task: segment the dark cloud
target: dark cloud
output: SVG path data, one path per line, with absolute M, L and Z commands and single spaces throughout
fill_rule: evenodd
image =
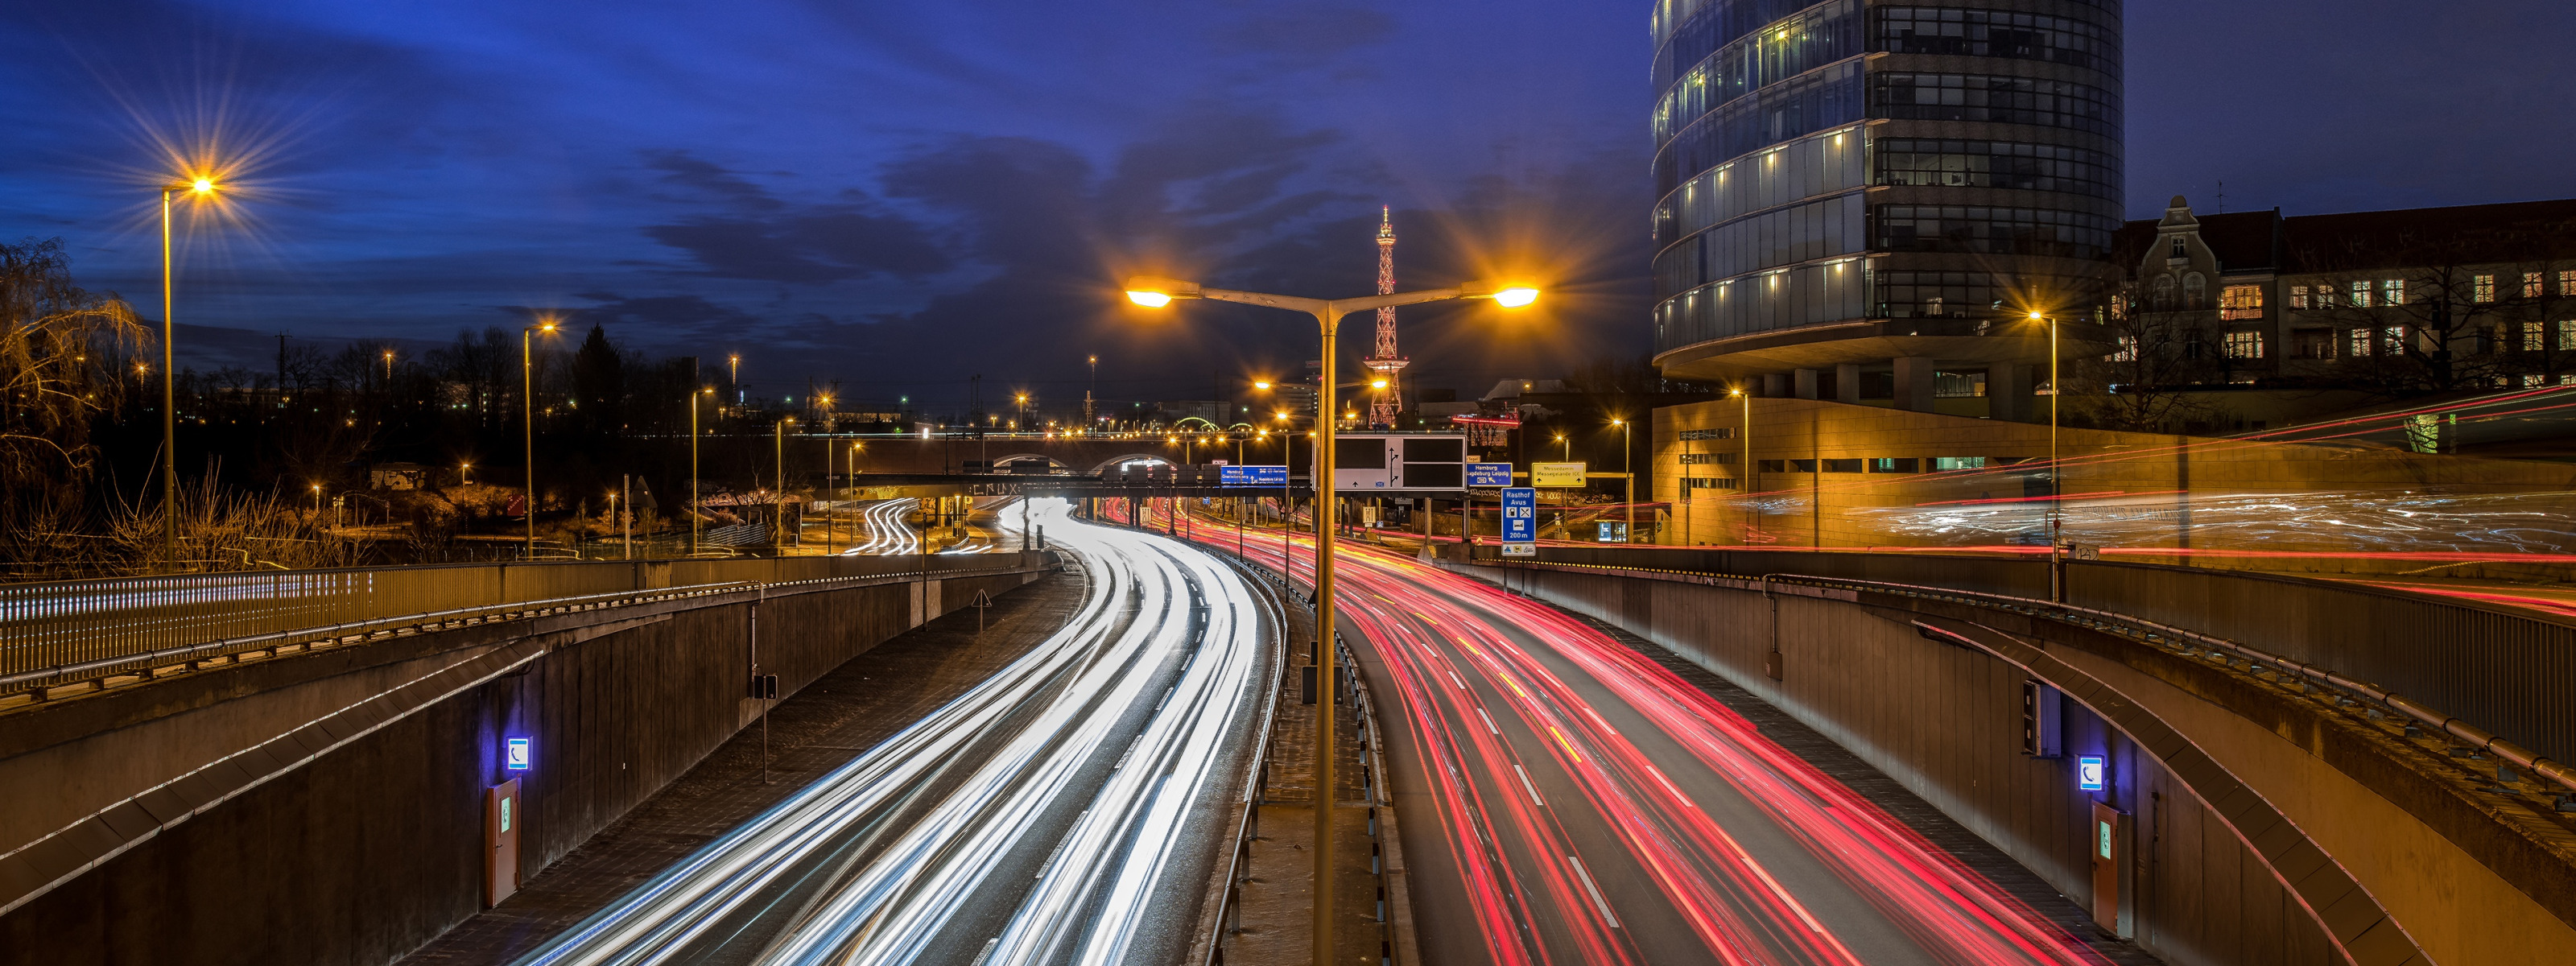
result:
M 1379 10 L 1348 4 L 1300 5 L 1281 7 L 1262 6 L 1238 22 L 1217 31 L 1220 43 L 1244 52 L 1271 56 L 1280 64 L 1309 67 L 1353 50 L 1382 43 L 1394 35 L 1397 25 L 1395 18 Z
M 618 338 L 650 344 L 683 345 L 732 338 L 761 320 L 755 315 L 693 295 L 673 295 L 630 297 L 613 292 L 583 292 L 577 298 L 597 303 L 573 313 L 576 324 L 600 324 L 618 327 Z
M 681 150 L 643 151 L 644 164 L 648 169 L 662 172 L 666 183 L 682 187 L 709 197 L 729 207 L 749 211 L 773 211 L 784 207 L 784 203 L 737 173 Z
M 689 253 L 702 268 L 696 274 L 719 278 L 806 284 L 820 284 L 884 275 L 913 279 L 946 271 L 952 265 L 923 226 L 902 217 L 841 208 L 824 208 L 768 217 L 748 218 L 711 217 L 644 227 L 646 237 Z

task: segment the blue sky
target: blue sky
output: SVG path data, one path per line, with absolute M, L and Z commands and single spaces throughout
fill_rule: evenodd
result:
M 1209 381 L 1285 371 L 1312 354 L 1290 320 L 1202 307 L 1159 320 L 1117 308 L 1104 286 L 1128 269 L 1167 268 L 1221 283 L 1319 293 L 1366 291 L 1377 205 L 1396 208 L 1404 279 L 1430 285 L 1503 268 L 1545 276 L 1559 295 L 1534 317 L 1427 311 L 1405 317 L 1419 384 L 1474 390 L 1500 373 L 1541 373 L 1645 349 L 1648 43 L 1644 4 L 1523 0 L 1370 2 L 605 3 L 31 0 L 0 7 L 1 237 L 66 237 L 84 283 L 149 301 L 156 284 L 152 194 L 171 146 L 215 145 L 242 167 L 228 214 L 189 222 L 181 321 L 267 332 L 430 339 L 564 309 L 653 354 L 744 355 L 756 391 L 839 378 L 850 397 L 958 395 L 967 375 L 1078 399 L 1082 357 L 1100 353 L 1104 385 L 1125 396 L 1203 395 Z M 2132 2 L 2128 15 L 2129 208 L 2144 217 L 2178 191 L 2206 204 L 2223 178 L 2229 207 L 2314 212 L 2567 196 L 2576 84 L 2562 63 L 2576 14 L 2540 1 L 2479 4 L 2473 17 L 2390 0 L 2242 3 Z

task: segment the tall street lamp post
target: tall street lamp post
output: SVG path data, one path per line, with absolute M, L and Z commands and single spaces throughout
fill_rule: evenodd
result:
M 534 484 L 533 437 L 533 382 L 532 337 L 537 332 L 554 333 L 558 324 L 552 317 L 545 317 L 535 324 L 523 327 L 522 359 L 523 363 L 523 453 L 525 460 L 526 542 L 522 558 L 534 560 L 534 516 L 537 510 L 536 490 Z
M 1614 418 L 1611 425 L 1621 429 L 1623 434 L 1622 463 L 1626 509 L 1626 530 L 1622 536 L 1624 542 L 1635 543 L 1635 525 L 1634 481 L 1630 455 L 1632 448 L 1632 425 L 1623 418 Z
M 785 497 L 787 493 L 783 473 L 784 431 L 787 425 L 796 421 L 794 417 L 783 417 L 775 425 L 775 480 L 776 496 L 773 500 L 773 545 L 783 554 L 787 539 L 784 517 Z
M 1188 281 L 1139 276 L 1126 281 L 1126 296 L 1137 305 L 1160 309 L 1176 299 L 1213 299 L 1306 313 L 1316 319 L 1320 341 L 1319 420 L 1312 467 L 1317 491 L 1317 557 L 1315 591 L 1317 650 L 1316 780 L 1315 845 L 1312 897 L 1313 961 L 1317 966 L 1335 966 L 1333 940 L 1333 794 L 1336 715 L 1333 580 L 1335 515 L 1333 487 L 1337 367 L 1336 335 L 1339 321 L 1347 315 L 1381 308 L 1465 298 L 1491 298 L 1507 309 L 1530 305 L 1539 295 L 1535 288 L 1476 282 L 1458 287 L 1328 300 L 1209 288 Z
M 219 189 L 213 178 L 202 176 L 165 185 L 161 192 L 162 288 L 162 421 L 164 433 L 162 452 L 165 556 L 172 572 L 181 569 L 177 546 L 178 517 L 176 491 L 174 324 L 173 320 L 174 286 L 171 218 L 174 194 L 185 191 L 198 200 L 209 198 Z
M 2034 321 L 2044 321 L 2048 326 L 2050 387 L 2049 415 L 2050 419 L 2049 446 L 2049 514 L 2047 529 L 2050 546 L 2053 599 L 2064 601 L 2062 582 L 2062 469 L 2059 450 L 2059 400 L 2063 394 L 2060 382 L 2059 326 L 2057 318 L 2032 310 L 2027 317 Z
M 691 393 L 689 400 L 690 433 L 689 492 L 690 541 L 689 552 L 693 558 L 699 553 L 702 527 L 699 487 L 699 413 L 701 398 L 715 394 L 713 387 L 703 387 Z

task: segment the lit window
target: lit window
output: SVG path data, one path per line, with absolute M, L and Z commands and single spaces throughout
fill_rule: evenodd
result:
M 2528 352 L 2542 351 L 2546 345 L 2546 324 L 2538 321 L 2526 321 L 2522 326 L 2521 350 Z
M 2117 337 L 2117 348 L 2111 357 L 2111 361 L 2120 362 L 2135 362 L 2138 358 L 2138 342 L 2137 337 L 2130 335 L 2122 335 Z
M 2538 374 L 2526 374 L 2521 377 L 2521 385 L 2525 388 L 2534 388 L 2546 385 L 2546 377 Z
M 2576 351 L 2576 320 L 2568 320 L 2557 323 L 2558 329 L 2554 348 L 2559 351 Z
M 2356 281 L 2351 284 L 2351 306 L 2357 308 L 2370 308 L 2373 304 L 2373 291 L 2371 283 L 2367 281 Z
M 2355 328 L 2348 331 L 2347 350 L 2345 354 L 2347 358 L 2362 358 L 2374 355 L 2370 329 Z
M 2494 302 L 2496 297 L 2496 276 L 2489 274 L 2473 275 L 2471 298 L 2473 302 L 2482 304 Z
M 2399 279 L 2389 279 L 2381 281 L 2381 304 L 2391 307 L 2397 307 L 2405 304 L 2405 283 Z
M 2225 334 L 2223 347 L 2225 356 L 2231 359 L 2263 359 L 2264 353 L 2262 333 L 2255 331 L 2233 331 Z
M 2523 276 L 2522 293 L 2521 297 L 2527 299 L 2536 299 L 2544 296 L 2544 274 L 2537 272 L 2524 272 Z
M 2405 328 L 2392 326 L 2380 329 L 2380 343 L 2386 355 L 2403 355 L 2405 346 Z
M 2561 270 L 2559 274 L 2559 294 L 2563 297 L 2576 297 L 2576 270 Z
M 2257 285 L 2229 285 L 2222 289 L 2220 304 L 2221 308 L 2221 318 L 2226 320 L 2259 319 L 2263 314 L 2263 299 L 2262 288 Z
M 1987 466 L 1988 459 L 1984 457 L 1936 457 L 1931 460 L 1935 471 L 1982 469 Z
M 2293 309 L 2307 309 L 2311 307 L 2310 288 L 2304 285 L 2300 286 L 2293 286 L 2289 299 L 2289 307 Z

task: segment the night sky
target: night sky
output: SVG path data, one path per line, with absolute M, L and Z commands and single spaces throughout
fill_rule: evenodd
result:
M 1110 288 L 1128 271 L 1166 271 L 1218 284 L 1322 295 L 1371 291 L 1377 206 L 1394 206 L 1407 288 L 1508 271 L 1547 282 L 1546 311 L 1407 310 L 1405 342 L 1420 384 L 1478 393 L 1499 375 L 1557 375 L 1594 358 L 1639 359 L 1646 349 L 1649 43 L 1644 2 L 715 3 L 19 0 L 0 6 L 0 238 L 65 237 L 84 285 L 124 293 L 158 318 L 154 192 L 181 157 L 213 150 L 238 185 L 224 209 L 184 221 L 181 322 L 303 337 L 394 337 L 431 342 L 557 309 L 652 354 L 742 355 L 754 393 L 802 395 L 807 379 L 840 380 L 848 402 L 963 399 L 966 376 L 1073 405 L 1094 352 L 1106 398 L 1204 398 L 1211 384 L 1289 372 L 1313 354 L 1299 319 L 1205 305 L 1157 315 L 1121 308 Z M 2152 218 L 2176 192 L 2213 211 L 2279 207 L 2294 214 L 2575 196 L 2576 6 L 2559 0 L 2450 4 L 2380 0 L 2131 0 L 2127 29 L 2128 213 Z M 1366 353 L 1365 316 L 1343 346 Z

